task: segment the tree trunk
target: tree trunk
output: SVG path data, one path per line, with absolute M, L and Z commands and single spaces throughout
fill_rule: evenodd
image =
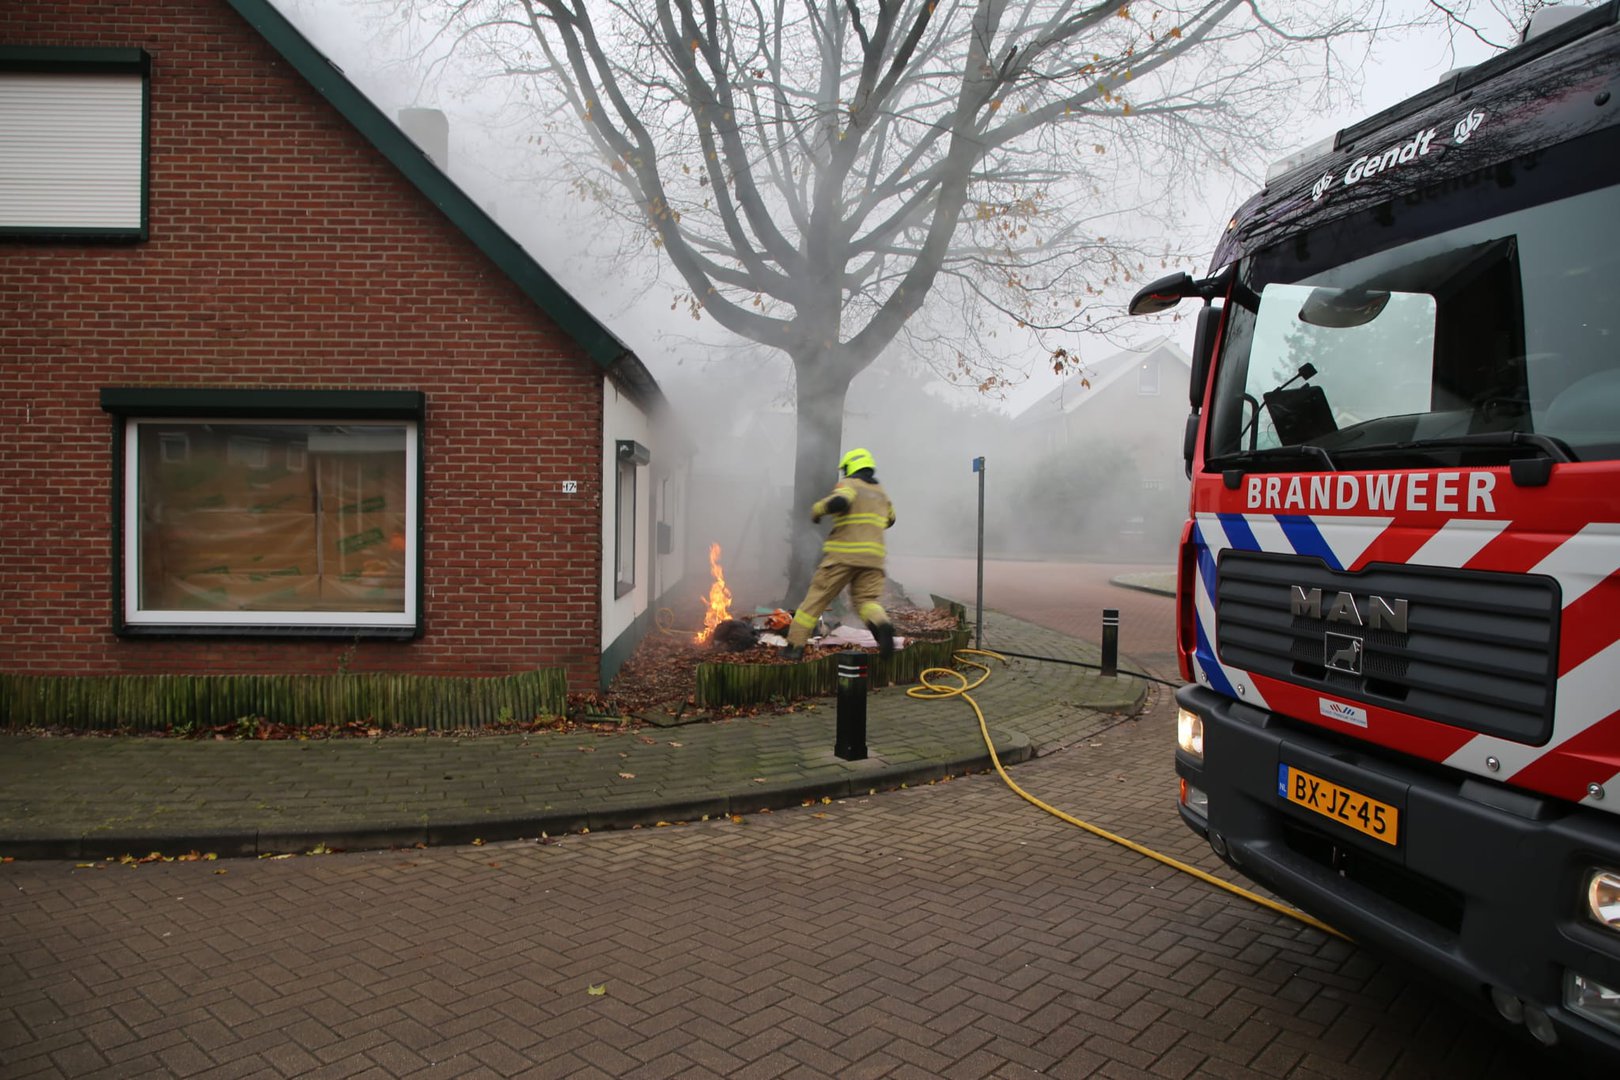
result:
M 851 375 L 827 369 L 843 367 L 824 354 L 796 367 L 798 386 L 796 412 L 796 439 L 793 496 L 790 526 L 791 545 L 786 604 L 795 607 L 804 597 L 818 560 L 827 525 L 812 525 L 809 518 L 811 505 L 831 492 L 837 481 L 844 407 Z

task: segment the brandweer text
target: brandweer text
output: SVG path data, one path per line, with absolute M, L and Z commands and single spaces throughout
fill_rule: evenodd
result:
M 1493 493 L 1497 477 L 1489 472 L 1446 471 L 1431 473 L 1404 473 L 1338 474 L 1287 477 L 1255 475 L 1247 476 L 1246 501 L 1249 510 L 1278 511 L 1391 511 L 1465 513 L 1495 513 Z

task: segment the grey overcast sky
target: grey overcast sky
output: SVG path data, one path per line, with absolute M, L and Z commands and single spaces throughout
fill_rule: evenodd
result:
M 677 364 L 716 355 L 725 336 L 711 321 L 695 325 L 684 311 L 671 311 L 670 295 L 683 287 L 667 283 L 648 287 L 653 271 L 648 267 L 639 277 L 591 256 L 588 250 L 602 239 L 581 208 L 565 214 L 554 203 L 543 204 L 506 174 L 518 167 L 516 155 L 504 163 L 498 134 L 469 128 L 476 111 L 469 102 L 440 99 L 430 90 L 420 93 L 394 57 L 378 53 L 364 0 L 272 0 L 291 20 L 391 117 L 410 105 L 443 108 L 451 122 L 451 176 L 489 209 L 568 288 L 638 353 L 661 383 L 673 380 Z M 1330 136 L 1338 129 L 1435 84 L 1448 70 L 1486 60 L 1495 51 L 1470 32 L 1434 30 L 1404 33 L 1373 44 L 1350 106 L 1302 118 L 1292 145 L 1243 164 L 1250 179 L 1235 174 L 1202 176 L 1183 191 L 1165 193 L 1186 225 L 1187 270 L 1200 273 L 1228 215 L 1250 193 L 1272 158 Z M 1042 351 L 1032 344 L 1025 364 L 1028 380 L 1010 390 L 1002 407 L 1015 414 L 1053 389 L 1058 383 Z M 1185 348 L 1191 343 L 1190 319 L 1175 325 L 1144 325 L 1135 340 L 1143 344 L 1168 334 Z M 1102 341 L 1078 341 L 1081 355 L 1094 361 L 1115 353 L 1118 347 Z M 1432 0 L 1388 0 L 1392 13 L 1433 10 Z M 1485 24 L 1490 38 L 1503 42 L 1515 36 L 1503 19 Z

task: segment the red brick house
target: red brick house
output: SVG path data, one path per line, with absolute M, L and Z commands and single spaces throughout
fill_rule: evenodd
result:
M 688 451 L 664 423 L 662 395 L 639 359 L 556 282 L 265 0 L 144 0 L 140 4 L 10 0 L 0 6 L 0 617 L 0 674 L 58 675 L 391 672 L 468 677 L 561 668 L 574 691 L 605 685 L 681 575 Z

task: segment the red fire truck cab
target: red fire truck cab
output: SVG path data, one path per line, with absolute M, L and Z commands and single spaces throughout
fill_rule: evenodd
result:
M 1131 307 L 1138 314 L 1201 298 L 1185 453 L 1193 485 L 1179 568 L 1179 738 L 1180 814 L 1233 867 L 1364 944 L 1423 968 L 1542 1040 L 1620 1056 L 1620 85 L 1620 4 L 1610 2 L 1338 134 L 1330 147 L 1277 175 L 1232 218 L 1205 279 L 1173 274 L 1141 290 Z

